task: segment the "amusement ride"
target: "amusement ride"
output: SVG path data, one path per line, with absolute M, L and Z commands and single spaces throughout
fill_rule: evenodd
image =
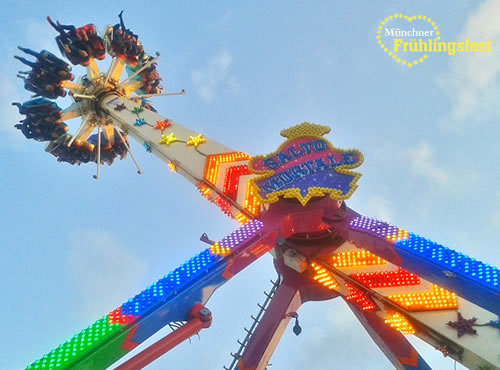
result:
M 147 55 L 139 37 L 126 27 L 120 14 L 120 22 L 99 33 L 93 24 L 76 27 L 47 19 L 57 33 L 56 41 L 60 51 L 70 64 L 44 49 L 39 52 L 19 47 L 24 56 L 15 56 L 29 69 L 18 74 L 34 97 L 23 103 L 14 103 L 24 117 L 16 127 L 29 139 L 47 143 L 46 151 L 62 162 L 73 164 L 97 163 L 96 180 L 100 177 L 101 166 L 130 155 L 140 175 L 142 171 L 131 151 L 127 139 L 133 138 L 197 188 L 203 197 L 242 226 L 220 241 L 211 241 L 205 233 L 201 239 L 208 247 L 180 266 L 27 367 L 31 369 L 107 369 L 131 351 L 133 356 L 115 369 L 140 369 L 211 324 L 212 313 L 205 305 L 215 290 L 264 254 L 271 253 L 278 275 L 246 334 L 226 369 L 265 369 L 288 323 L 293 322 L 293 333 L 301 333 L 298 310 L 304 302 L 342 298 L 381 350 L 397 369 L 431 369 L 405 337 L 413 334 L 447 356 L 471 369 L 500 369 L 500 274 L 498 269 L 408 231 L 358 213 L 345 204 L 356 189 L 360 174 L 353 170 L 363 163 L 363 155 L 359 150 L 335 148 L 325 137 L 330 127 L 304 122 L 281 131 L 285 141 L 271 154 L 253 156 L 234 150 L 159 114 L 149 100 L 157 96 L 182 95 L 184 91 L 163 93 L 157 65 L 161 55 Z M 134 351 L 136 347 L 168 324 L 173 331 L 143 351 Z M 96 61 L 112 56 L 108 71 L 102 74 Z M 57 105 L 56 98 L 70 96 L 73 103 L 64 110 Z M 86 67 L 86 74 L 75 79 L 71 64 Z M 74 133 L 69 132 L 66 122 L 79 118 L 81 123 Z

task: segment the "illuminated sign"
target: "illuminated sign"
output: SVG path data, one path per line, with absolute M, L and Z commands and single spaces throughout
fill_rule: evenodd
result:
M 249 172 L 262 175 L 250 180 L 251 184 L 255 187 L 257 196 L 264 203 L 275 203 L 281 195 L 286 198 L 297 198 L 304 206 L 313 197 L 318 197 L 330 194 L 331 198 L 336 200 L 347 199 L 357 187 L 356 183 L 361 174 L 349 170 L 361 165 L 363 158 L 362 153 L 355 149 L 345 150 L 336 148 L 322 136 L 330 131 L 329 127 L 304 122 L 298 125 L 282 131 L 281 135 L 288 138 L 276 151 L 265 156 L 258 156 L 252 157 L 249 163 Z

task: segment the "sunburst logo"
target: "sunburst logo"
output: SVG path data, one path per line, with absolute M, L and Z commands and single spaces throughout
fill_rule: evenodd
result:
M 330 127 L 305 122 L 280 132 L 280 134 L 288 139 L 276 151 L 265 156 L 254 156 L 249 163 L 249 171 L 260 176 L 249 181 L 255 187 L 258 198 L 264 203 L 273 203 L 279 200 L 279 197 L 298 199 L 301 204 L 305 206 L 312 197 L 321 197 L 329 194 L 332 199 L 340 200 L 349 198 L 357 187 L 356 183 L 361 174 L 350 170 L 361 165 L 363 161 L 363 156 L 361 152 L 353 149 L 345 150 L 336 148 L 322 136 L 330 132 Z

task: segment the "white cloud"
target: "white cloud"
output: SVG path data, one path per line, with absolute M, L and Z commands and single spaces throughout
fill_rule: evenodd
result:
M 228 71 L 233 59 L 231 55 L 228 52 L 224 51 L 210 59 L 208 63 L 205 67 L 191 71 L 191 78 L 199 95 L 206 101 L 211 101 L 216 96 L 218 88 L 223 84 L 228 84 L 231 91 L 234 91 L 237 81 L 233 78 L 228 76 Z
M 394 211 L 398 207 L 395 207 L 392 201 L 378 193 L 368 196 L 364 198 L 360 198 L 354 197 L 349 200 L 349 206 L 361 214 L 391 223 L 395 222 Z
M 448 93 L 452 104 L 451 112 L 441 121 L 445 128 L 462 129 L 468 124 L 476 124 L 487 119 L 500 117 L 500 110 L 498 103 L 500 96 L 500 48 L 496 47 L 500 44 L 500 23 L 497 18 L 500 13 L 500 2 L 496 0 L 487 0 L 479 7 L 477 11 L 468 18 L 461 33 L 457 38 L 457 41 L 464 41 L 468 39 L 476 42 L 490 40 L 492 45 L 491 52 L 463 53 L 450 56 L 449 70 L 437 80 L 438 85 Z
M 389 223 L 392 223 L 394 220 L 393 214 L 394 215 L 392 203 L 387 199 L 379 195 L 375 195 L 370 197 L 365 207 L 366 211 L 366 214 Z
M 427 178 L 431 182 L 440 185 L 444 185 L 448 183 L 449 176 L 447 172 L 435 165 L 436 161 L 433 157 L 433 150 L 430 144 L 426 142 L 422 142 L 411 148 L 406 152 L 413 174 Z
M 227 9 L 222 15 L 211 22 L 208 23 L 204 25 L 205 29 L 208 31 L 214 31 L 227 28 L 231 23 L 233 19 L 233 14 L 232 10 Z
M 84 314 L 93 317 L 100 317 L 120 305 L 142 289 L 147 275 L 147 264 L 141 259 L 119 246 L 117 241 L 109 233 L 102 231 L 87 231 L 75 236 L 68 254 L 68 263 L 80 294 L 83 302 Z

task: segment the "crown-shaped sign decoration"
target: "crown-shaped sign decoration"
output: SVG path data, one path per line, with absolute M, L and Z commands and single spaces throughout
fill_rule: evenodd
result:
M 296 198 L 304 207 L 312 197 L 322 197 L 329 194 L 332 199 L 339 200 L 348 199 L 357 187 L 356 183 L 361 174 L 350 170 L 361 165 L 364 157 L 360 151 L 353 149 L 344 150 L 336 148 L 322 136 L 330 132 L 330 127 L 307 122 L 303 123 L 281 131 L 281 135 L 288 139 L 274 152 L 264 156 L 258 156 L 252 157 L 249 163 L 249 171 L 260 176 L 250 180 L 257 196 L 263 203 L 273 203 L 278 201 L 279 197 L 290 198 Z

